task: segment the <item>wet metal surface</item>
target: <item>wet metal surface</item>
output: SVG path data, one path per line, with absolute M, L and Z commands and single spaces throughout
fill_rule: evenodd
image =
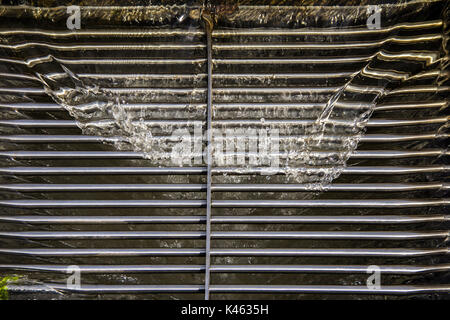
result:
M 335 6 L 333 0 L 319 5 L 291 5 L 287 3 L 256 6 L 247 1 L 236 4 L 203 6 L 194 0 L 185 5 L 124 6 L 114 1 L 97 1 L 81 8 L 81 30 L 68 30 L 66 7 L 0 5 L 0 276 L 20 275 L 20 281 L 9 285 L 11 299 L 135 298 L 156 299 L 212 299 L 409 298 L 448 299 L 450 290 L 449 266 L 448 97 L 448 2 L 419 0 L 393 4 L 389 1 L 365 1 L 360 5 Z M 232 163 L 217 155 L 217 144 L 237 143 L 248 138 L 248 130 L 278 129 L 280 169 L 268 175 L 266 161 L 255 152 L 247 152 L 259 165 Z M 171 163 L 171 152 L 182 138 L 171 134 L 180 128 L 187 135 L 208 129 L 244 130 L 231 138 L 209 130 L 204 144 L 207 162 Z M 380 29 L 367 29 L 367 5 L 376 4 L 382 9 Z M 381 291 L 366 287 L 367 267 L 376 264 L 381 272 Z M 81 270 L 81 288 L 67 288 L 67 267 L 76 265 Z M 204 149 L 193 149 L 187 156 L 202 160 Z M 242 158 L 242 151 L 238 150 L 231 157 Z

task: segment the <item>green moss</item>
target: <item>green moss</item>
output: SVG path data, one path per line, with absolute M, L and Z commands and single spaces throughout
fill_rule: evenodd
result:
M 0 300 L 8 300 L 9 298 L 7 284 L 11 282 L 18 281 L 19 279 L 19 277 L 15 276 L 5 276 L 7 277 L 0 278 Z

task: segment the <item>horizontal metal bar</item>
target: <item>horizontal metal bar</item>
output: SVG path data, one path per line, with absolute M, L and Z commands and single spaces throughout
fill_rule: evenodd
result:
M 232 65 L 236 64 L 251 65 L 255 65 L 266 64 L 270 65 L 293 64 L 306 64 L 310 65 L 317 64 L 344 64 L 346 63 L 351 64 L 368 62 L 376 57 L 379 57 L 383 59 L 396 60 L 406 60 L 425 61 L 429 64 L 435 62 L 438 56 L 436 52 L 408 52 L 390 53 L 382 51 L 379 51 L 374 54 L 366 56 L 340 57 L 322 58 L 268 58 L 250 59 L 236 58 L 230 59 L 226 58 L 218 59 L 213 59 L 214 65 Z
M 61 291 L 87 293 L 153 293 L 172 292 L 187 293 L 204 292 L 204 286 L 200 285 L 84 285 L 78 288 L 70 288 L 66 285 L 44 284 L 42 285 L 7 285 L 8 291 L 15 292 L 44 292 L 60 294 Z
M 261 108 L 266 107 L 289 108 L 298 108 L 305 109 L 309 108 L 314 109 L 319 107 L 323 108 L 326 105 L 322 103 L 232 103 L 214 103 L 214 108 Z M 445 101 L 439 101 L 435 102 L 407 103 L 395 104 L 397 103 L 388 104 L 381 104 L 374 106 L 374 111 L 429 108 L 444 108 L 449 104 Z M 27 103 L 0 103 L 0 108 L 5 108 L 21 110 L 44 111 L 53 111 L 66 110 L 61 105 L 54 103 Z M 125 104 L 120 106 L 126 108 L 184 108 L 188 105 L 184 103 L 146 103 L 144 104 Z M 348 73 L 306 73 L 304 77 L 316 78 L 331 77 L 346 76 Z M 215 77 L 220 78 L 229 78 L 244 77 L 249 78 L 263 76 L 259 74 L 216 74 Z M 334 107 L 359 108 L 364 107 L 369 108 L 372 106 L 361 103 L 348 103 L 338 102 Z M 271 78 L 276 77 L 290 78 L 299 76 L 302 74 L 268 74 Z M 115 75 L 105 74 L 105 78 L 118 77 L 122 75 Z M 173 74 L 157 74 L 161 77 L 165 76 L 173 78 Z M 89 78 L 100 78 L 100 76 L 95 74 L 89 74 Z M 201 107 L 205 104 L 187 104 L 191 106 Z M 82 108 L 88 105 L 80 105 L 76 107 Z M 191 77 L 197 77 L 202 75 L 195 74 Z M 76 76 L 82 77 L 83 73 Z M 136 77 L 145 75 L 134 75 Z M 176 75 L 177 78 L 182 75 Z
M 115 29 L 102 29 L 80 30 L 73 31 L 69 30 L 57 30 L 35 29 L 7 29 L 0 30 L 0 34 L 5 36 L 20 35 L 25 35 L 44 36 L 53 38 L 76 37 L 74 38 L 83 37 L 138 37 L 142 38 L 147 37 L 154 37 L 187 36 L 203 36 L 205 31 L 192 29 L 188 30 L 182 29 L 158 29 L 154 28 L 130 29 L 126 28 L 122 29 Z
M 3 151 L 5 152 L 0 151 L 0 157 L 5 157 L 27 159 L 72 159 L 76 158 L 91 159 L 140 159 L 144 158 L 144 154 L 142 153 L 127 151 L 114 151 L 110 152 L 96 151 L 68 151 L 70 152 L 62 151 Z
M 212 272 L 218 272 L 259 273 L 261 272 L 266 273 L 347 273 L 367 273 L 371 266 L 359 265 L 214 265 L 210 267 Z M 384 274 L 414 274 L 440 272 L 446 272 L 450 271 L 450 264 L 440 264 L 436 265 L 416 266 L 404 265 L 381 265 L 377 266 L 379 271 Z
M 425 86 L 420 86 L 402 87 L 395 89 L 392 90 L 387 93 L 388 96 L 391 95 L 410 93 L 431 93 L 446 92 L 450 92 L 450 86 L 445 86 L 427 85 L 423 85 Z
M 204 174 L 206 171 L 206 167 L 0 167 L 0 174 L 25 175 L 101 175 L 179 175 L 185 175 L 189 174 L 196 175 Z M 440 173 L 443 170 L 433 169 Z M 450 165 L 448 169 L 450 171 Z
M 79 135 L 57 135 L 38 134 L 34 135 L 0 135 L 0 141 L 5 141 L 13 143 L 96 143 L 107 142 L 112 143 L 122 141 L 126 141 L 125 137 L 118 136 L 110 137 L 99 136 Z M 424 140 L 445 139 L 450 137 L 450 135 L 445 133 L 431 133 L 429 134 L 404 135 L 394 134 L 367 134 L 361 137 L 358 141 L 369 143 L 375 142 L 383 143 L 407 141 Z M 152 136 L 151 140 L 168 141 L 178 141 L 180 137 L 166 136 Z M 307 138 L 307 136 L 302 136 L 295 135 L 291 136 L 279 136 L 280 142 L 293 139 L 298 141 Z M 325 135 L 320 139 L 341 139 L 345 136 L 335 136 Z M 233 136 L 233 139 L 242 137 L 243 138 L 248 138 L 245 136 Z M 218 136 L 213 139 L 223 139 L 227 137 Z
M 450 117 L 439 117 L 441 118 L 423 119 L 412 119 L 404 120 L 400 119 L 396 120 L 374 119 L 369 120 L 367 124 L 368 127 L 375 127 L 398 126 L 409 126 L 413 125 L 436 124 L 444 124 L 448 122 L 450 118 Z
M 184 249 L 176 248 L 155 248 L 143 249 L 139 248 L 121 249 L 114 248 L 112 249 L 32 249 L 20 248 L 16 249 L 0 248 L 0 254 L 26 255 L 35 256 L 75 256 L 98 257 L 105 256 L 109 257 L 124 256 L 199 256 L 204 255 L 205 251 L 203 248 L 182 248 Z
M 16 207 L 23 208 L 140 208 L 151 208 L 149 207 L 158 208 L 194 208 L 203 207 L 207 204 L 205 200 L 4 200 L 6 201 L 0 200 L 0 206 Z
M 313 119 L 290 120 L 292 119 L 264 119 L 264 123 L 259 119 L 240 119 L 238 120 L 216 120 L 215 123 L 218 126 L 251 126 L 290 125 L 311 125 L 317 122 Z M 441 118 L 421 119 L 398 119 L 394 120 L 388 119 L 370 119 L 365 126 L 369 127 L 389 127 L 434 124 L 443 124 L 448 122 L 450 117 L 439 117 Z M 6 126 L 27 127 L 45 127 L 78 128 L 78 123 L 74 120 L 28 120 L 21 119 L 17 120 L 0 120 L 0 125 Z M 177 126 L 183 125 L 187 126 L 195 124 L 204 125 L 204 121 L 180 120 L 149 120 L 143 122 L 148 126 L 160 126 L 164 125 Z M 354 125 L 354 121 L 339 119 L 335 119 L 329 122 L 338 125 Z M 110 123 L 112 126 L 115 121 L 109 120 L 104 120 L 96 123 L 105 125 Z M 272 91 L 277 92 L 279 91 L 274 89 L 265 89 L 266 92 Z M 95 125 L 96 122 L 91 122 L 90 125 Z
M 29 75 L 25 74 L 21 74 L 11 73 L 0 72 L 0 76 L 6 78 L 14 78 L 23 80 L 38 81 L 40 80 L 36 77 Z
M 395 103 L 387 103 L 374 105 L 364 102 L 349 102 L 337 101 L 334 105 L 335 108 L 356 109 L 366 108 L 367 109 L 372 109 L 376 111 L 412 109 L 445 108 L 449 104 L 445 101 L 417 102 Z M 240 103 L 214 103 L 214 107 L 217 109 L 236 109 L 241 110 L 245 108 L 252 108 L 256 109 L 267 108 L 288 108 L 309 109 L 316 110 L 319 108 L 324 108 L 327 103 L 298 103 L 294 102 L 260 103 L 238 102 Z M 233 73 L 228 75 L 233 76 Z M 319 72 L 318 77 L 321 75 Z
M 342 169 L 342 174 L 359 175 L 401 175 L 408 174 L 431 173 L 435 173 L 450 172 L 450 166 L 421 166 L 417 167 L 405 166 L 356 166 L 354 167 L 347 167 Z M 263 174 L 267 174 L 267 168 L 253 168 L 231 167 L 215 167 L 213 170 L 213 174 L 242 175 Z M 303 172 L 313 174 L 320 174 L 325 169 L 330 169 L 326 167 L 297 167 L 298 172 Z M 274 174 L 286 174 L 289 172 L 282 168 L 279 168 Z
M 214 216 L 210 219 L 212 223 L 258 223 L 263 224 L 284 223 L 289 224 L 293 223 L 332 224 L 407 224 L 450 221 L 450 215 L 367 215 L 362 216 L 354 215 L 323 215 L 318 216 Z M 134 224 L 161 223 L 204 223 L 206 220 L 205 216 L 37 216 L 27 216 L 23 215 L 17 216 L 6 216 L 0 217 L 0 222 L 9 222 L 33 224 Z
M 220 232 L 216 231 L 211 233 L 212 239 L 309 239 L 338 239 L 355 240 L 409 240 L 440 239 L 447 239 L 450 235 L 449 231 L 422 231 L 418 232 L 396 231 L 387 232 L 381 231 L 340 231 L 336 232 L 326 231 L 309 231 L 287 232 L 260 232 L 234 231 Z M 126 240 L 137 239 L 205 239 L 206 233 L 202 231 L 192 231 L 188 232 L 178 231 L 81 231 L 24 231 L 22 232 L 0 232 L 0 237 L 7 238 L 38 239 L 45 239 L 49 240 L 56 239 L 122 239 Z
M 0 151 L 0 157 L 27 159 L 112 159 L 145 159 L 145 154 L 140 152 L 126 151 Z M 350 156 L 351 158 L 366 159 L 397 159 L 415 157 L 433 157 L 446 156 L 450 155 L 450 150 L 432 149 L 430 150 L 413 151 L 393 150 L 380 150 L 354 151 Z M 320 157 L 334 156 L 334 153 L 330 151 L 316 151 L 310 153 Z M 284 159 L 288 156 L 288 152 L 281 152 L 277 153 L 270 154 Z M 255 153 L 248 153 L 230 153 L 229 156 L 242 155 L 255 155 Z
M 259 80 L 266 78 L 271 80 L 298 79 L 316 79 L 339 78 L 347 78 L 355 75 L 355 72 L 307 72 L 305 73 L 217 73 L 212 75 L 213 79 L 247 79 L 255 79 Z M 135 73 L 131 74 L 123 73 L 110 74 L 104 73 L 78 73 L 77 77 L 81 78 L 110 80 L 113 79 L 127 79 L 131 78 L 136 79 L 160 79 L 177 81 L 183 79 L 195 80 L 208 77 L 207 75 L 202 73 L 194 74 L 169 74 L 147 73 Z M 52 79 L 59 79 L 68 77 L 68 73 L 52 73 L 45 76 Z M 23 78 L 35 81 L 39 81 L 38 78 L 26 75 L 9 74 L 5 74 L 6 76 Z
M 375 111 L 398 110 L 405 109 L 410 109 L 431 108 L 444 108 L 448 105 L 448 101 L 440 101 L 436 102 L 432 102 L 414 103 L 405 103 L 377 104 L 374 108 Z
M 6 126 L 29 127 L 45 127 L 52 128 L 56 127 L 65 128 L 78 128 L 77 121 L 73 120 L 25 120 L 21 119 L 17 120 L 18 119 L 14 120 L 0 120 L 0 125 Z
M 312 257 L 316 256 L 323 257 L 333 257 L 337 256 L 342 257 L 396 257 L 400 258 L 442 255 L 450 254 L 450 248 L 431 248 L 427 249 L 417 248 L 412 249 L 398 248 L 366 248 L 362 249 L 358 248 L 304 248 L 294 249 L 290 248 L 286 249 L 281 248 L 261 249 L 234 248 L 232 249 L 224 248 L 226 249 L 213 249 L 211 253 L 217 256 L 305 256 Z
M 205 267 L 204 265 L 191 265 L 188 264 L 184 265 L 83 265 L 77 266 L 79 271 L 82 273 L 138 273 L 167 272 L 199 272 L 204 271 Z M 66 273 L 71 269 L 69 265 L 37 265 L 4 264 L 0 265 L 0 270 L 16 270 L 27 271 L 50 272 Z
M 442 26 L 442 20 L 432 20 L 434 21 L 420 22 L 410 22 L 398 24 L 388 27 L 383 27 L 379 29 L 357 28 L 320 28 L 314 29 L 310 28 L 292 29 L 285 28 L 279 29 L 271 29 L 265 28 L 257 29 L 255 28 L 214 30 L 212 34 L 213 37 L 244 36 L 295 36 L 308 35 L 306 36 L 315 35 L 348 35 L 352 36 L 354 35 L 377 34 L 385 33 L 400 29 L 408 29 L 406 30 L 416 29 L 423 30 L 421 29 L 436 28 Z
M 163 108 L 170 109 L 179 110 L 192 107 L 195 108 L 203 108 L 207 105 L 199 103 L 164 103 L 150 103 L 128 104 L 121 104 L 121 107 L 128 110 L 129 109 L 133 110 L 134 109 L 163 109 Z M 62 106 L 58 104 L 46 103 L 0 103 L 0 108 L 19 110 L 38 111 L 65 111 L 66 109 Z M 81 104 L 73 107 L 82 110 L 87 110 L 92 109 L 99 108 L 103 105 L 96 103 L 90 104 Z M 176 75 L 160 75 L 163 76 L 169 76 L 172 78 Z M 198 75 L 192 75 L 193 78 Z
M 202 191 L 206 190 L 206 184 L 0 184 L 0 191 L 37 192 L 70 192 L 103 191 L 126 192 L 151 191 Z M 327 185 L 324 189 L 328 191 L 335 191 L 344 192 L 348 191 L 353 192 L 357 191 L 378 192 L 412 191 L 425 190 L 435 190 L 437 189 L 450 190 L 450 183 L 429 182 L 427 183 L 372 183 L 350 184 L 335 184 Z M 234 191 L 245 192 L 308 192 L 313 191 L 310 184 L 215 184 L 211 187 L 213 191 L 222 192 Z
M 393 36 L 385 39 L 373 41 L 368 41 L 326 42 L 315 43 L 311 42 L 289 43 L 274 43 L 270 42 L 258 43 L 225 43 L 227 44 L 217 43 L 213 44 L 213 49 L 218 51 L 231 50 L 303 50 L 312 49 L 325 50 L 329 49 L 333 50 L 346 49 L 359 49 L 377 47 L 387 44 L 413 44 L 439 40 L 443 39 L 441 34 L 432 34 L 430 35 L 424 35 L 403 37 Z
M 12 143 L 97 143 L 108 142 L 112 143 L 127 140 L 123 137 L 106 137 L 102 136 L 76 135 L 43 135 L 38 134 L 34 135 L 0 135 L 0 141 L 6 141 Z
M 374 143 L 376 142 L 380 143 L 399 142 L 410 141 L 423 140 L 446 139 L 450 137 L 450 134 L 442 133 L 444 134 L 438 133 L 432 133 L 428 134 L 417 134 L 411 135 L 405 134 L 407 135 L 395 134 L 366 134 L 360 138 L 360 142 L 370 143 Z
M 343 174 L 369 175 L 393 175 L 410 174 L 429 173 L 433 173 L 450 172 L 450 166 L 388 166 L 355 166 L 349 167 L 343 169 Z
M 309 248 L 290 249 L 277 248 L 273 249 L 255 249 L 241 248 L 225 249 L 211 248 L 211 254 L 217 256 L 305 256 L 312 257 L 316 256 L 323 257 L 384 257 L 403 258 L 445 255 L 450 254 L 450 248 L 415 248 L 411 249 L 399 248 L 366 248 L 362 249 L 356 248 L 317 248 L 313 249 Z M 75 249 L 35 248 L 31 249 L 25 248 L 0 248 L 0 254 L 22 255 L 29 256 L 67 256 L 71 257 L 75 256 L 96 257 L 105 256 L 109 257 L 124 256 L 200 256 L 205 254 L 205 248 L 194 249 L 164 248 L 153 248 L 148 249 L 134 248 L 90 249 Z
M 196 64 L 200 65 L 205 63 L 206 59 L 197 58 L 191 59 L 126 59 L 122 58 L 112 59 L 98 59 L 94 58 L 88 59 L 71 59 L 59 58 L 52 55 L 48 55 L 24 60 L 19 60 L 7 58 L 0 58 L 0 62 L 25 65 L 29 67 L 33 67 L 39 64 L 55 61 L 63 64 L 74 65 L 141 65 L 151 65 Z M 331 64 L 360 63 L 367 62 L 374 58 L 377 54 L 373 54 L 366 56 L 327 58 L 282 58 L 260 59 L 212 59 L 213 65 L 246 64 L 244 65 L 273 64 Z M 392 59 L 400 59 L 405 58 L 427 60 L 432 62 L 434 58 L 429 54 L 412 53 L 406 54 L 389 54 L 382 52 L 377 55 Z
M 366 199 L 356 200 L 341 199 L 337 200 L 332 199 L 322 200 L 267 200 L 259 199 L 257 200 L 217 200 L 213 201 L 213 206 L 220 208 L 307 208 L 378 208 L 404 208 L 417 207 L 440 206 L 445 206 L 450 204 L 450 199 L 442 199 L 420 200 L 416 199 L 412 200 L 406 199 L 374 199 L 370 200 Z M 6 201 L 0 201 L 0 205 L 5 202 Z
M 44 36 L 53 38 L 74 37 L 86 37 L 137 37 L 184 36 L 204 36 L 204 30 L 166 29 L 154 29 L 150 28 L 140 29 L 125 29 L 97 29 L 72 31 L 68 30 L 22 29 L 14 29 L 0 30 L 0 34 L 5 36 L 18 35 L 27 35 Z M 394 26 L 371 30 L 372 29 L 276 29 L 247 29 L 225 30 L 214 30 L 212 36 L 254 36 L 261 35 L 265 36 L 294 35 L 347 35 L 374 34 L 384 33 L 400 29 L 421 29 L 436 28 L 442 26 L 442 20 L 436 20 L 427 22 L 407 23 L 398 24 Z
M 366 273 L 370 266 L 362 265 L 211 265 L 210 272 L 233 273 L 332 273 Z M 205 270 L 205 265 L 190 265 L 185 265 L 82 265 L 76 266 L 81 273 L 155 273 L 160 272 L 164 273 L 177 272 L 201 272 Z M 379 271 L 384 274 L 416 274 L 442 272 L 448 272 L 450 269 L 450 264 L 440 264 L 436 265 L 383 265 L 377 266 Z M 27 271 L 46 272 L 67 273 L 70 269 L 70 265 L 44 265 L 36 264 L 32 265 L 20 264 L 4 264 L 0 266 L 0 270 L 14 270 Z
M 78 78 L 94 79 L 96 80 L 100 79 L 105 80 L 115 80 L 119 79 L 124 80 L 130 79 L 139 80 L 156 80 L 154 79 L 163 80 L 170 80 L 174 83 L 178 83 L 181 79 L 186 80 L 198 80 L 206 78 L 208 74 L 200 73 L 194 73 L 190 74 L 186 73 L 183 74 L 169 73 L 166 74 L 162 73 L 99 73 L 77 73 Z M 51 73 L 44 76 L 53 79 L 58 79 L 70 77 L 67 73 Z M 161 107 L 165 107 L 169 105 L 175 105 L 177 104 L 160 103 Z M 152 103 L 146 104 L 141 104 L 141 106 L 152 106 L 158 104 Z M 131 104 L 120 105 L 125 107 Z
M 442 292 L 446 293 L 450 292 L 450 285 L 414 285 L 390 286 L 382 285 L 380 289 L 374 289 L 367 286 L 344 286 L 322 285 L 249 285 L 215 285 L 210 287 L 210 292 L 233 293 L 277 293 L 281 294 L 294 293 L 311 293 L 334 294 L 380 294 L 389 295 L 416 294 L 433 293 Z
M 103 191 L 126 192 L 153 191 L 174 191 L 172 192 L 204 191 L 207 187 L 202 184 L 5 184 L 0 186 L 0 191 L 38 192 L 82 192 Z
M 204 223 L 206 217 L 202 216 L 124 216 L 39 216 L 0 216 L 0 221 L 5 222 L 15 222 L 33 224 L 123 224 L 158 223 Z
M 182 94 L 191 96 L 194 93 L 204 93 L 208 90 L 202 87 L 192 88 L 158 88 L 136 87 L 115 87 L 111 88 L 101 88 L 103 91 L 110 92 L 114 94 L 131 94 L 135 93 L 156 94 L 164 94 L 169 95 L 178 94 Z M 152 123 L 152 122 L 156 121 L 157 122 L 161 121 L 165 122 L 169 120 L 153 120 L 148 122 Z
M 383 286 L 379 289 L 374 289 L 367 286 L 345 286 L 323 285 L 218 285 L 212 285 L 208 288 L 211 292 L 232 293 L 277 293 L 281 294 L 298 293 L 348 294 L 375 294 L 394 295 L 419 294 L 443 292 L 446 293 L 450 292 L 450 285 L 414 285 L 392 286 Z M 62 292 L 97 293 L 146 293 L 169 292 L 203 292 L 205 286 L 199 285 L 84 285 L 77 288 L 68 288 L 67 284 L 61 285 L 53 284 L 32 285 L 8 285 L 7 287 L 10 292 L 35 292 L 58 293 Z
M 340 224 L 407 224 L 433 222 L 442 222 L 450 220 L 450 216 L 446 215 L 365 215 L 361 216 L 353 215 L 337 215 L 333 216 L 329 215 L 319 216 L 212 216 L 212 223 L 265 223 L 269 224 L 276 223 L 300 223 L 305 224 L 309 223 Z
M 104 51 L 115 50 L 119 51 L 134 50 L 144 50 L 148 51 L 153 50 L 185 50 L 204 49 L 207 45 L 200 43 L 195 44 L 187 43 L 163 43 L 141 44 L 99 44 L 101 43 L 94 44 L 72 45 L 53 44 L 41 42 L 23 42 L 25 43 L 13 44 L 0 44 L 0 49 L 6 49 L 18 51 L 33 48 L 43 48 L 60 51 L 88 51 L 92 50 L 97 51 Z
M 446 139 L 450 137 L 450 134 L 444 133 L 431 133 L 427 134 L 366 134 L 360 137 L 359 140 L 360 142 L 371 143 L 382 143 L 399 142 L 410 141 L 423 140 Z M 299 142 L 306 141 L 311 138 L 318 139 L 318 138 L 305 135 L 279 135 L 279 142 L 282 143 L 294 141 Z M 339 141 L 346 138 L 350 139 L 353 137 L 350 135 L 321 135 L 320 138 L 324 141 Z M 248 136 L 237 135 L 233 135 L 231 139 L 248 139 Z M 226 135 L 221 137 L 220 135 L 213 138 L 217 141 L 229 139 Z M 153 136 L 154 139 L 174 139 L 170 137 L 157 136 Z M 2 139 L 0 135 L 0 140 Z
M 28 232 L 0 232 L 0 237 L 7 238 L 38 239 L 45 239 L 49 240 L 56 239 L 96 239 L 100 240 L 111 239 L 121 239 L 125 240 L 138 239 L 201 239 L 205 237 L 205 232 L 201 231 L 165 231 L 161 232 L 155 231 L 135 231 L 131 232 L 125 231 L 103 231 L 81 232 L 69 232 L 61 231 L 55 232 L 33 231 Z
M 257 79 L 268 78 L 272 80 L 280 79 L 300 79 L 304 78 L 309 79 L 317 79 L 338 78 L 349 77 L 355 74 L 355 72 L 347 72 L 344 71 L 340 72 L 313 72 L 297 73 L 299 72 L 291 73 L 216 73 L 212 75 L 213 79 L 237 79 L 241 78 L 246 79 Z
M 327 231 L 312 231 L 290 232 L 274 232 L 266 231 L 262 232 L 236 231 L 219 232 L 212 232 L 212 238 L 217 239 L 288 239 L 335 239 L 358 240 L 364 240 L 368 239 L 373 240 L 414 240 L 440 238 L 447 239 L 450 235 L 450 231 L 430 231 L 412 232 L 394 231 L 390 232 L 380 231 L 339 231 L 335 232 Z
M 219 59 L 213 59 L 213 65 L 233 65 L 237 64 L 250 65 L 256 65 L 265 64 L 270 65 L 293 64 L 306 64 L 310 65 L 315 64 L 334 64 L 357 63 L 361 63 L 366 62 L 372 59 L 374 55 L 367 55 L 369 56 L 349 57 L 327 58 L 273 58 L 246 59 L 242 59 L 238 58 L 228 59 L 223 58 Z
M 376 150 L 372 151 L 355 151 L 351 156 L 352 158 L 369 159 L 396 159 L 413 157 L 446 156 L 450 155 L 450 151 L 446 150 L 431 150 L 411 151 L 381 150 Z
M 307 125 L 316 123 L 316 120 L 312 119 L 290 120 L 292 119 L 264 119 L 264 123 L 259 119 L 240 119 L 238 120 L 216 120 L 215 124 L 219 126 L 224 125 L 235 125 L 233 126 L 252 125 L 258 126 L 265 125 Z M 431 124 L 439 124 L 449 122 L 450 117 L 439 117 L 441 118 L 423 119 L 394 119 L 396 120 L 388 119 L 370 119 L 366 124 L 367 127 L 390 127 Z M 343 119 L 335 119 L 327 121 L 336 125 L 354 125 L 354 121 L 351 121 Z
M 0 108 L 7 109 L 21 110 L 38 111 L 57 111 L 66 110 L 61 105 L 54 103 L 27 103 L 23 102 L 25 103 L 0 103 Z
M 303 93 L 307 94 L 320 93 L 332 93 L 337 91 L 341 88 L 337 86 L 329 86 L 319 87 L 321 86 L 313 87 L 297 87 L 252 87 L 220 88 L 213 88 L 213 93 L 222 95 L 239 94 L 250 94 L 254 93 L 259 94 L 277 94 L 275 93 L 288 94 Z
M 345 184 L 336 183 L 325 186 L 324 189 L 328 191 L 362 191 L 379 192 L 408 191 L 430 189 L 450 189 L 450 184 L 437 182 L 439 183 L 375 183 Z M 215 184 L 211 187 L 213 191 L 229 191 L 260 192 L 292 192 L 311 191 L 311 185 L 307 184 Z M 0 190 L 2 189 L 2 185 L 0 185 Z
M 9 87 L 11 88 L 5 87 L 0 87 L 0 93 L 9 93 L 26 94 L 45 95 L 46 95 L 46 93 L 45 89 L 41 88 L 27 88 Z
M 202 58 L 184 59 L 129 59 L 120 58 L 114 59 L 109 58 L 99 59 L 68 59 L 58 58 L 52 55 L 46 55 L 48 56 L 37 57 L 24 60 L 19 60 L 7 58 L 0 58 L 0 62 L 7 63 L 24 65 L 31 68 L 39 64 L 51 62 L 55 61 L 62 64 L 73 65 L 177 65 L 181 64 L 194 65 L 200 65 L 206 63 L 206 59 Z
M 336 200 L 332 199 L 322 200 L 225 200 L 214 200 L 211 206 L 219 208 L 312 208 L 318 207 L 323 208 L 408 208 L 417 207 L 446 206 L 450 204 L 450 199 L 441 199 L 370 199 L 352 200 L 344 199 Z M 23 208 L 147 208 L 151 207 L 156 208 L 164 208 L 179 207 L 189 208 L 204 207 L 206 204 L 205 200 L 0 200 L 0 206 Z
M 187 174 L 195 175 L 204 174 L 206 171 L 206 167 L 0 167 L 0 174 L 19 175 L 189 175 Z M 450 172 L 450 166 L 440 165 L 434 166 L 363 166 L 347 167 L 343 169 L 343 174 L 364 175 L 397 175 L 427 173 L 441 173 Z M 263 169 L 253 168 L 255 169 L 248 169 L 229 167 L 217 167 L 213 169 L 213 174 L 257 174 L 261 173 Z M 297 168 L 306 172 L 320 172 L 323 168 L 301 168 Z M 286 172 L 281 168 L 277 174 L 282 174 Z

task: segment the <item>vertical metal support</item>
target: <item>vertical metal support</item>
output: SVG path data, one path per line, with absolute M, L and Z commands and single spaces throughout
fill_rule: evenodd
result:
M 212 32 L 212 20 L 210 15 L 205 11 L 203 11 L 202 16 L 205 23 L 207 46 L 207 72 L 208 76 L 207 83 L 208 81 L 207 98 L 207 127 L 206 138 L 207 148 L 206 152 L 207 164 L 207 189 L 206 226 L 206 234 L 205 271 L 205 300 L 209 300 L 210 272 L 210 262 L 211 254 L 210 256 L 211 244 L 211 199 L 212 201 L 211 187 L 212 173 L 211 175 L 212 159 L 212 86 Z

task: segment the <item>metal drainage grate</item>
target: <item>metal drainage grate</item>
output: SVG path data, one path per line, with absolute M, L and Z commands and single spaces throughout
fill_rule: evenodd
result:
M 118 294 L 149 298 L 212 298 L 216 299 L 332 297 L 336 294 L 389 296 L 426 294 L 442 298 L 449 293 L 449 251 L 448 178 L 448 45 L 444 37 L 448 32 L 448 4 L 444 1 L 416 1 L 400 5 L 382 5 L 382 28 L 366 29 L 366 7 L 233 6 L 229 8 L 193 6 L 81 7 L 82 30 L 66 30 L 67 11 L 58 7 L 1 6 L 0 54 L 1 166 L 0 267 L 2 274 L 19 274 L 22 282 L 8 286 L 14 298 L 55 296 L 103 298 Z M 167 151 L 175 142 L 170 134 L 176 129 L 194 130 L 194 123 L 206 128 L 276 128 L 280 133 L 280 156 L 283 165 L 275 175 L 264 175 L 264 167 L 217 165 L 212 149 L 207 149 L 208 165 L 168 167 Z M 376 266 L 382 275 L 381 289 L 366 287 L 368 266 Z M 68 266 L 78 266 L 82 276 L 82 287 L 67 288 Z M 215 138 L 209 129 L 208 147 Z

